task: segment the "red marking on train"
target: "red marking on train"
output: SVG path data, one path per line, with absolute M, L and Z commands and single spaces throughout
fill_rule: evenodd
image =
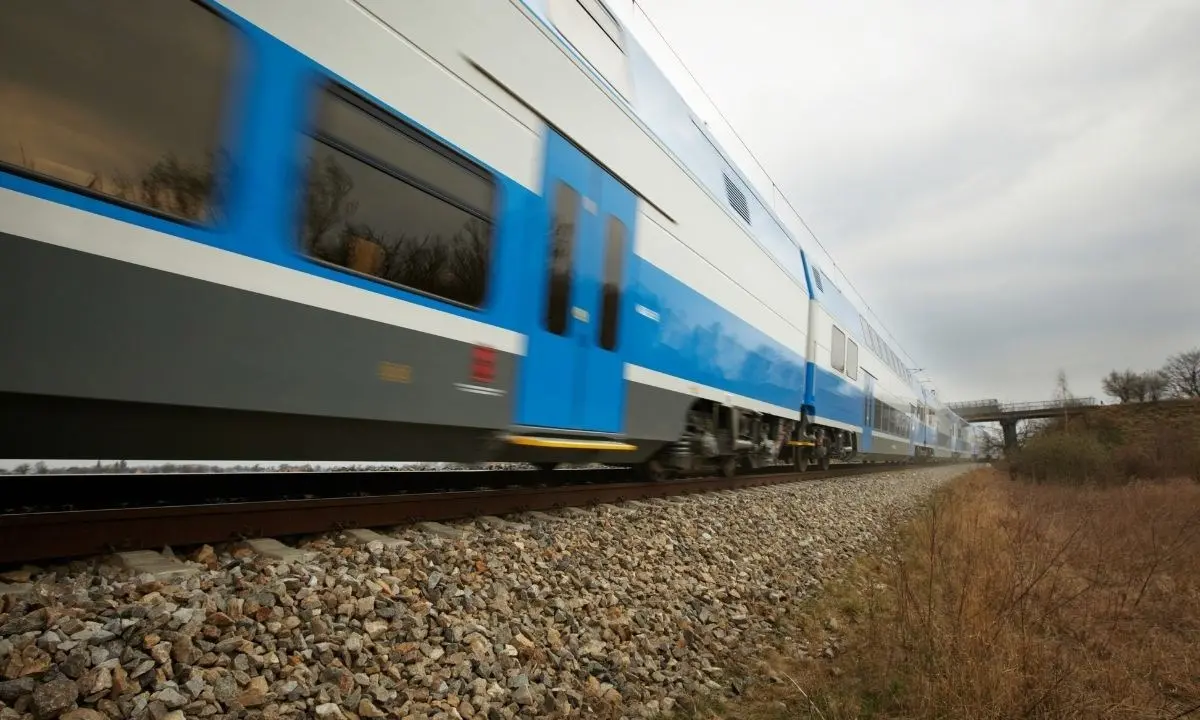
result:
M 471 377 L 473 382 L 489 383 L 494 380 L 494 372 L 495 352 L 494 348 L 483 346 L 475 346 L 472 350 L 472 373 Z

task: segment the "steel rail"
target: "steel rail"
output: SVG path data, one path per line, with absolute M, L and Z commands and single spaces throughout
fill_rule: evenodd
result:
M 823 471 L 791 472 L 671 480 L 657 483 L 619 482 L 443 492 L 416 492 L 369 496 L 256 501 L 227 503 L 0 514 L 0 564 L 6 564 L 107 554 L 111 552 L 236 541 L 258 537 L 281 537 L 319 533 L 357 527 L 384 527 L 416 522 L 458 519 L 484 515 L 497 515 L 737 489 L 801 480 L 809 480 L 899 470 L 899 465 L 854 465 Z

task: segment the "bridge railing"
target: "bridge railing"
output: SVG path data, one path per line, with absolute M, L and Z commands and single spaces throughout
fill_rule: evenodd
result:
M 1084 408 L 1098 406 L 1096 398 L 1087 398 L 1072 398 L 1064 400 L 1056 400 L 1013 403 L 1000 403 L 994 399 L 954 403 L 948 404 L 949 408 L 965 419 L 980 415 L 1025 414 Z
M 1008 403 L 1000 406 L 1001 412 L 1009 413 L 1026 412 L 1032 412 L 1048 410 L 1071 409 L 1098 406 L 1098 402 L 1093 398 L 1072 398 L 1064 400 L 1057 400 L 1016 403 Z
M 946 406 L 956 412 L 960 410 L 985 409 L 991 410 L 1000 407 L 1000 402 L 996 399 L 981 400 L 951 403 Z

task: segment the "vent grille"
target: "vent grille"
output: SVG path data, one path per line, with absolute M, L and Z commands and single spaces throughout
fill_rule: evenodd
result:
M 821 273 L 818 268 L 814 266 L 812 270 L 814 283 L 819 291 L 824 292 L 824 289 L 822 281 Z
M 735 185 L 728 175 L 723 173 L 723 177 L 729 203 L 733 208 L 747 223 L 751 223 L 751 220 L 745 195 L 742 190 Z

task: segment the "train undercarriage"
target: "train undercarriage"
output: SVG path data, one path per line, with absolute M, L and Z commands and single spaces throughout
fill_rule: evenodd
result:
M 852 460 L 857 454 L 857 436 L 851 432 L 812 423 L 805 412 L 797 421 L 701 401 L 689 411 L 684 432 L 680 439 L 666 446 L 649 460 L 634 469 L 649 480 L 714 472 L 729 478 L 741 468 L 751 469 L 771 466 L 790 465 L 801 473 L 814 465 L 823 470 L 829 469 L 831 462 Z

